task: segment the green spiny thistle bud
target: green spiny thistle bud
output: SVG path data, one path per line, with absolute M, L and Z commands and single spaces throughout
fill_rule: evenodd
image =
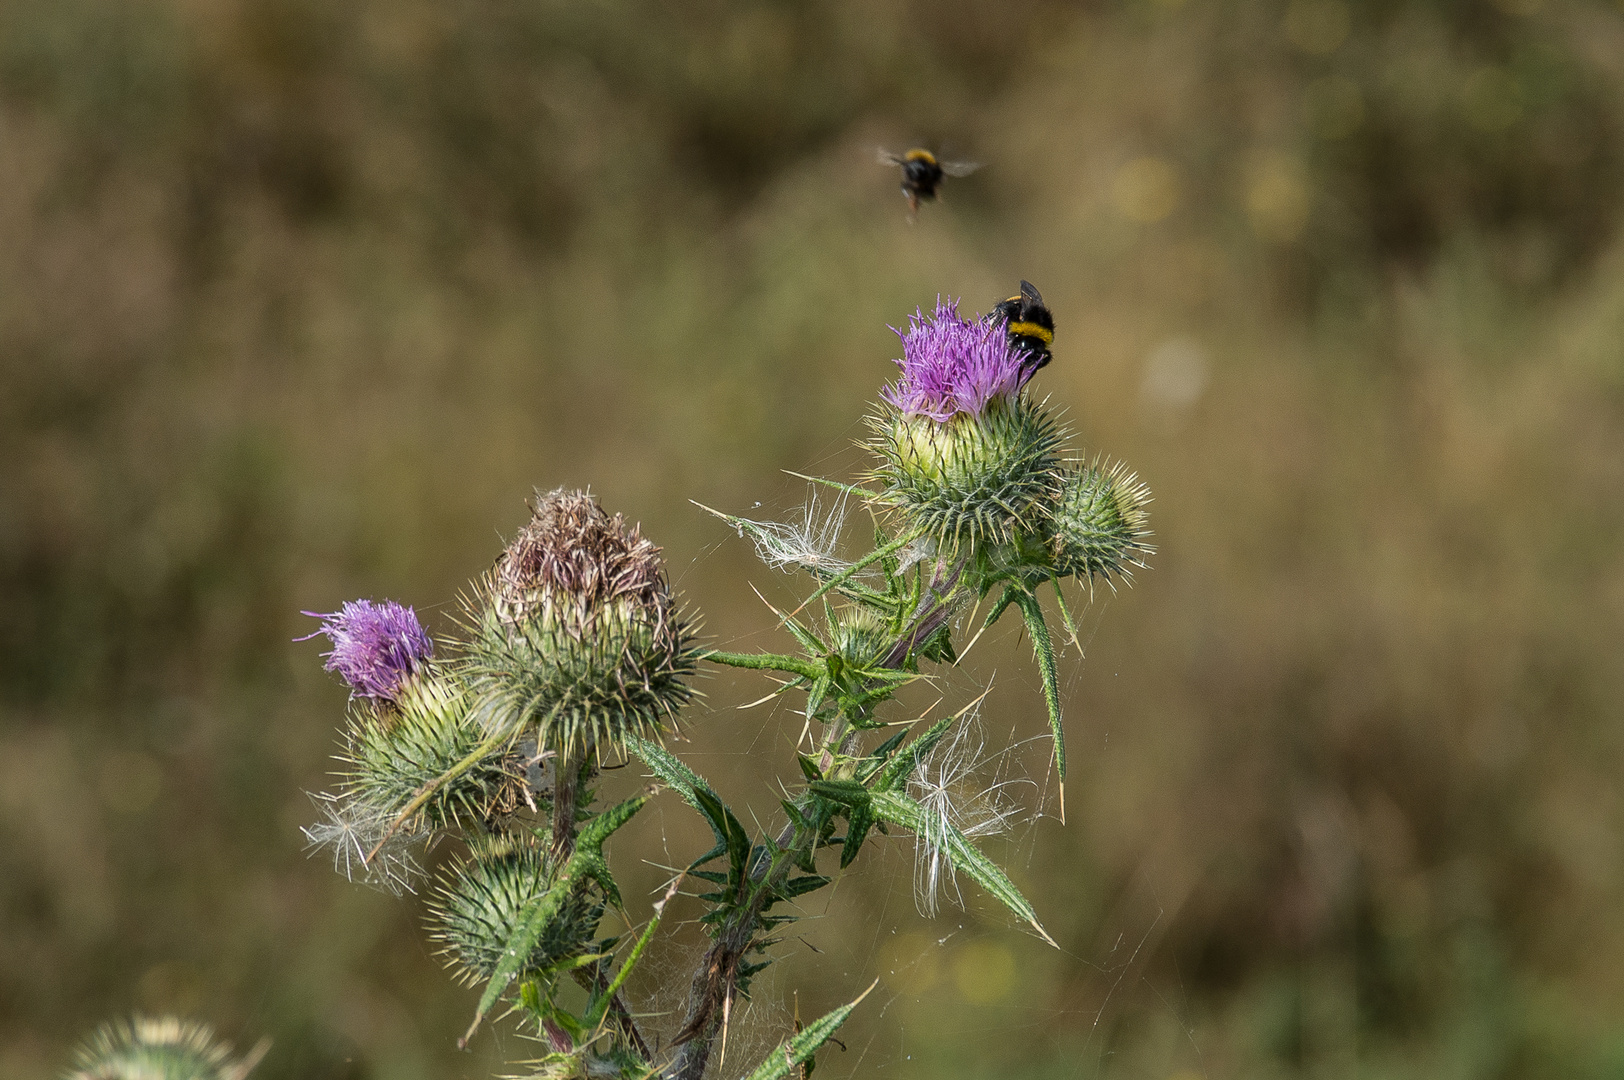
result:
M 605 904 L 589 885 L 558 884 L 558 863 L 547 849 L 531 836 L 513 835 L 476 843 L 470 858 L 458 862 L 443 874 L 431 906 L 432 937 L 444 943 L 442 954 L 469 985 L 491 977 L 525 913 L 526 906 L 557 887 L 567 890 L 546 924 L 520 974 L 536 974 L 588 951 Z
M 1052 522 L 1052 541 L 1055 567 L 1062 576 L 1093 577 L 1130 576 L 1130 567 L 1146 567 L 1145 558 L 1155 551 L 1148 541 L 1146 506 L 1150 500 L 1150 490 L 1120 463 L 1067 471 Z
M 891 648 L 895 636 L 880 615 L 866 608 L 852 608 L 839 613 L 830 626 L 830 650 L 849 665 L 860 668 L 873 664 Z
M 443 671 L 432 668 L 401 683 L 390 711 L 356 707 L 348 734 L 349 794 L 373 813 L 389 818 L 401 812 L 426 790 L 433 790 L 414 816 L 430 828 L 446 828 L 460 822 L 483 820 L 510 807 L 524 778 L 504 747 L 494 746 L 481 756 L 476 753 L 491 740 L 473 715 L 471 696 L 461 681 Z
M 1023 397 L 993 399 L 980 414 L 957 413 L 942 422 L 927 416 L 911 416 L 891 409 L 874 423 L 880 437 L 872 446 L 884 463 L 875 476 L 884 486 L 883 499 L 899 509 L 907 522 L 923 530 L 945 550 L 955 550 L 967 544 L 1006 543 L 1018 535 L 1043 528 L 1058 490 L 1060 430 L 1038 405 Z
M 693 695 L 684 680 L 696 666 L 692 637 L 667 586 L 659 549 L 617 515 L 611 518 L 589 494 L 557 490 L 539 499 L 531 520 L 500 558 L 481 588 L 469 649 L 468 674 L 481 696 L 481 720 L 492 731 L 515 731 L 534 723 L 540 745 L 568 757 L 597 748 L 618 748 L 626 736 L 656 737 Z
M 76 1051 L 73 1065 L 63 1080 L 243 1080 L 263 1056 L 269 1044 L 264 1041 L 244 1059 L 233 1058 L 230 1045 L 217 1041 L 211 1028 L 203 1024 L 172 1018 L 133 1018 L 105 1024 Z

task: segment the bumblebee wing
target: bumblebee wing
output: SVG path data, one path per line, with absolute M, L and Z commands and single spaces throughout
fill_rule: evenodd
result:
M 893 166 L 899 166 L 904 164 L 904 158 L 882 147 L 876 150 L 876 159 L 879 164 Z
M 980 162 L 938 162 L 943 172 L 950 177 L 961 177 L 969 175 L 982 167 Z
M 1020 295 L 1024 300 L 1035 303 L 1040 306 L 1045 306 L 1041 295 L 1035 287 L 1029 282 L 1023 279 L 1020 284 Z

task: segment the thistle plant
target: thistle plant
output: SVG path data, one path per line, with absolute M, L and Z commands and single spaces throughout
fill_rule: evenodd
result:
M 422 877 L 415 850 L 441 836 L 461 844 L 428 893 L 426 920 L 448 966 L 481 991 L 465 1042 L 502 1001 L 541 1049 L 521 1067 L 533 1077 L 701 1080 L 726 1034 L 735 1002 L 771 962 L 802 897 L 828 886 L 882 832 L 914 835 L 920 910 L 928 913 L 966 877 L 1048 941 L 1035 909 L 975 841 L 1003 830 L 1019 811 L 1014 779 L 975 780 L 1010 748 L 987 747 L 976 721 L 985 698 L 924 728 L 889 716 L 898 690 L 956 663 L 962 647 L 1012 608 L 1020 613 L 1041 676 L 1063 806 L 1066 763 L 1054 640 L 1038 590 L 1049 585 L 1068 638 L 1077 639 L 1063 584 L 1125 581 L 1149 553 L 1145 489 L 1122 466 L 1068 457 L 1066 428 L 1027 384 L 1046 358 L 1025 351 L 1000 316 L 961 318 L 955 303 L 941 302 L 901 330 L 900 372 L 871 414 L 873 467 L 855 483 L 819 479 L 799 521 L 756 521 L 703 507 L 751 540 L 769 568 L 806 576 L 807 594 L 794 611 L 773 611 L 790 651 L 735 652 L 703 647 L 667 581 L 660 549 L 586 493 L 560 490 L 538 496 L 530 520 L 467 594 L 457 628 L 434 649 L 410 607 L 356 601 L 320 619 L 333 647 L 326 663 L 352 686 L 338 790 L 315 797 L 326 819 L 304 832 L 346 874 L 399 892 Z M 666 745 L 695 694 L 690 682 L 700 662 L 770 673 L 778 696 L 794 696 L 812 748 L 795 752 L 776 827 L 754 834 L 719 793 Z M 634 938 L 605 935 L 601 920 L 612 908 L 633 926 L 604 847 L 661 789 L 684 801 L 709 827 L 715 842 L 676 877 Z M 625 985 L 684 883 L 710 938 L 692 968 L 677 1029 L 656 1050 L 624 998 Z M 754 1080 L 809 1074 L 816 1053 L 863 998 L 859 997 L 790 1036 L 749 1075 Z M 658 785 L 614 806 L 599 803 L 595 779 L 605 765 L 636 758 Z M 867 552 L 843 550 L 848 514 L 867 506 L 875 528 Z

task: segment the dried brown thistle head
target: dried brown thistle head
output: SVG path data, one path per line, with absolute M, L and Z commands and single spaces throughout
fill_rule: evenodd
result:
M 497 560 L 471 613 L 476 632 L 469 653 L 471 679 L 483 698 L 480 706 L 487 728 L 516 731 L 534 724 L 540 747 L 570 754 L 594 748 L 619 749 L 626 736 L 657 737 L 693 693 L 684 680 L 694 666 L 693 642 L 666 581 L 660 549 L 619 515 L 609 516 L 589 493 L 559 489 L 538 498 L 531 519 Z

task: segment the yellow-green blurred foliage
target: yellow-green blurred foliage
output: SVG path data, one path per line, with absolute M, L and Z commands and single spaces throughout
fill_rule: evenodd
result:
M 263 1079 L 481 1077 L 532 1047 L 486 1034 L 471 1057 L 453 1050 L 475 1000 L 443 974 L 419 925 L 420 905 L 352 887 L 299 850 L 345 701 L 298 614 L 362 595 L 413 603 L 444 631 L 452 598 L 522 522 L 533 486 L 587 485 L 661 543 L 713 641 L 781 645 L 747 582 L 789 596 L 734 535 L 687 503 L 781 512 L 803 493 L 780 469 L 847 471 L 905 315 L 942 292 L 983 311 L 1025 276 L 1041 287 L 1060 324 L 1054 363 L 1038 377 L 1090 447 L 1126 459 L 1152 487 L 1159 556 L 1130 592 L 1098 595 L 1086 613 L 1088 660 L 1066 662 L 1072 764 L 1066 826 L 1047 816 L 999 846 L 1063 949 L 1050 951 L 981 901 L 928 923 L 913 914 L 906 841 L 842 881 L 793 940 L 740 1019 L 721 1076 L 787 1029 L 790 991 L 813 1016 L 883 976 L 819 1075 L 1603 1077 L 1624 1069 L 1624 242 L 1624 11 L 1599 0 L 1125 0 L 1093 3 L 654 0 L 12 0 L 0 4 L 0 1078 L 47 1075 L 96 1021 L 134 1008 L 203 1014 L 242 1045 L 274 1036 Z M 716 674 L 681 749 L 738 805 L 766 818 L 800 723 L 788 709 L 735 710 L 770 687 Z M 995 675 L 989 733 L 1043 731 L 1038 683 L 1012 629 L 979 646 L 944 689 L 961 698 Z M 616 843 L 634 921 L 665 873 L 709 842 L 685 808 L 665 798 Z M 875 148 L 917 141 L 987 164 L 910 222 Z

